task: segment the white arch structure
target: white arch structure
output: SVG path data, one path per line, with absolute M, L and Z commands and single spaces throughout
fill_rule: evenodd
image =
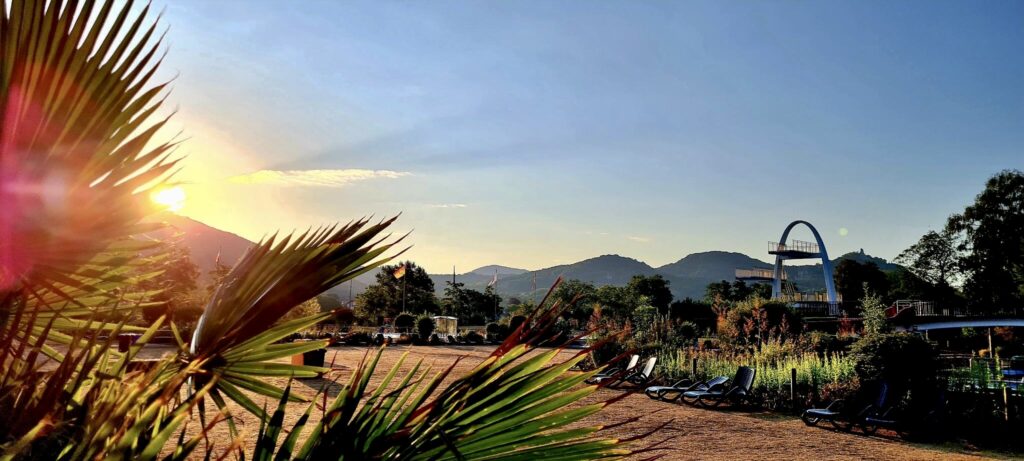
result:
M 807 227 L 812 233 L 816 241 L 819 252 L 817 256 L 821 259 L 823 270 L 823 274 L 829 303 L 835 304 L 837 299 L 834 285 L 832 264 L 828 256 L 826 248 L 822 239 L 819 233 L 813 225 L 806 221 L 798 220 L 789 224 L 785 229 L 779 241 L 780 247 L 785 245 L 790 232 L 796 225 L 801 224 Z M 790 258 L 782 254 L 776 254 L 776 259 L 774 267 L 772 298 L 779 298 L 782 293 L 783 261 Z

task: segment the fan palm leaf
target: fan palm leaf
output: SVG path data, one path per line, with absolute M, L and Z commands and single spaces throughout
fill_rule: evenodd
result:
M 273 360 L 325 347 L 326 341 L 292 344 L 275 344 L 280 340 L 330 317 L 330 312 L 283 322 L 278 322 L 290 309 L 327 290 L 389 261 L 402 253 L 384 257 L 402 238 L 386 243 L 380 234 L 395 221 L 395 217 L 372 225 L 365 219 L 338 226 L 311 230 L 300 235 L 281 238 L 271 237 L 249 249 L 224 279 L 207 304 L 192 337 L 188 354 L 191 360 L 204 362 L 207 375 L 216 376 L 219 382 L 210 393 L 214 396 L 226 395 L 252 413 L 265 417 L 265 411 L 240 391 L 245 390 L 276 398 L 283 394 L 283 390 L 265 383 L 261 378 L 275 376 L 314 377 L 328 370 L 324 368 L 278 363 Z M 198 376 L 200 383 L 206 378 Z
M 148 5 L 135 15 L 132 0 L 117 9 L 112 2 L 23 0 L 8 4 L 0 1 L 0 45 L 4 54 L 0 71 L 0 268 L 0 291 L 17 291 L 26 286 L 65 294 L 68 301 L 76 299 L 64 290 L 89 286 L 89 280 L 106 280 L 108 270 L 120 267 L 115 256 L 135 245 L 128 238 L 154 228 L 141 220 L 155 210 L 145 199 L 147 190 L 163 182 L 178 162 L 169 158 L 175 144 L 152 142 L 167 119 L 152 120 L 163 99 L 162 85 L 149 84 L 160 61 L 156 22 L 147 24 Z M 84 278 L 80 271 L 89 264 L 91 272 Z

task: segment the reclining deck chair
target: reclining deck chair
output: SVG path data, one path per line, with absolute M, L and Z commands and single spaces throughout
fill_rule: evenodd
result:
M 587 384 L 598 384 L 615 376 L 627 374 L 634 372 L 639 362 L 640 356 L 638 355 L 632 355 L 625 367 L 610 367 L 598 373 L 584 382 Z
M 685 392 L 707 390 L 713 386 L 724 384 L 729 380 L 724 376 L 720 376 L 704 381 L 694 381 L 688 378 L 682 379 L 668 386 L 653 386 L 649 387 L 645 390 L 645 394 L 652 399 L 670 402 L 678 400 L 682 397 Z
M 757 373 L 752 367 L 740 366 L 731 382 L 710 387 L 705 390 L 688 391 L 683 393 L 683 400 L 688 403 L 702 406 L 706 408 L 717 407 L 727 402 L 733 405 L 752 403 L 752 387 Z

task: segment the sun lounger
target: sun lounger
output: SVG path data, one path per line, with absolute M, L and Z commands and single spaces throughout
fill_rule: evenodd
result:
M 804 411 L 800 418 L 809 426 L 816 426 L 819 422 L 826 421 L 838 429 L 845 430 L 850 430 L 854 424 L 862 424 L 866 418 L 873 416 L 879 416 L 888 399 L 889 387 L 886 382 L 879 382 L 874 390 L 875 399 L 864 406 L 859 406 L 844 399 L 837 399 L 824 408 L 813 408 Z
M 641 387 L 646 385 L 651 381 L 656 363 L 656 357 L 652 357 L 648 359 L 643 368 L 631 373 L 627 374 L 611 384 L 612 385 L 627 384 L 636 387 Z
M 640 356 L 638 355 L 632 355 L 625 367 L 610 367 L 602 371 L 585 381 L 588 384 L 598 384 L 605 380 L 609 379 L 615 376 L 624 376 L 625 374 L 632 373 L 636 368 L 639 362 Z
M 683 379 L 676 382 L 669 386 L 653 386 L 649 387 L 645 390 L 645 394 L 649 397 L 656 400 L 673 401 L 680 399 L 685 392 L 706 390 L 713 386 L 724 384 L 728 381 L 727 377 L 723 376 L 704 381 L 694 381 L 690 379 Z
M 740 366 L 731 382 L 710 387 L 705 390 L 685 391 L 682 397 L 685 402 L 703 406 L 707 408 L 719 406 L 726 402 L 735 405 L 751 403 L 753 395 L 752 388 L 756 374 L 755 370 L 749 367 Z

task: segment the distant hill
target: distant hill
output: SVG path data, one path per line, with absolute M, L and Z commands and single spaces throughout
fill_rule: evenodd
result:
M 546 291 L 560 275 L 565 279 L 576 279 L 588 281 L 598 286 L 609 285 L 621 285 L 627 283 L 632 276 L 638 274 L 653 275 L 656 270 L 641 261 L 616 255 L 605 255 L 570 264 L 551 267 L 534 271 L 513 270 L 502 276 L 499 269 L 498 290 L 503 296 L 527 296 L 535 291 L 539 292 Z M 465 284 L 467 288 L 482 290 L 493 278 L 493 266 L 485 266 L 491 268 L 489 273 L 480 274 L 476 271 L 457 277 L 457 281 Z M 438 292 L 443 292 L 444 282 L 450 280 L 451 274 L 435 276 L 435 287 Z
M 656 268 L 635 259 L 617 255 L 605 255 L 576 262 L 533 271 L 498 265 L 487 265 L 456 276 L 456 280 L 471 289 L 482 290 L 493 280 L 496 270 L 498 274 L 497 290 L 505 297 L 538 298 L 559 278 L 583 280 L 599 286 L 610 285 L 624 285 L 635 275 L 661 275 L 668 280 L 676 299 L 703 297 L 707 284 L 722 280 L 734 281 L 735 270 L 746 268 L 771 268 L 772 264 L 737 252 L 707 251 L 688 255 L 675 262 Z M 224 264 L 234 264 L 253 243 L 237 235 L 216 229 L 200 222 L 181 216 L 169 214 L 158 217 L 172 226 L 172 230 L 163 231 L 162 238 L 176 232 L 189 249 L 193 260 L 201 270 L 203 280 L 213 267 L 218 254 Z M 800 290 L 824 290 L 824 283 L 821 264 L 799 266 L 787 265 L 787 274 Z M 329 291 L 345 301 L 349 300 L 350 289 L 354 297 L 375 282 L 376 271 L 371 271 Z M 834 265 L 845 258 L 863 263 L 872 261 L 884 271 L 899 269 L 899 265 L 867 254 L 862 250 L 845 254 L 833 260 Z M 440 295 L 452 277 L 451 273 L 430 275 L 435 285 L 435 291 Z
M 527 270 L 497 265 L 487 265 L 469 272 L 472 274 L 477 274 L 491 276 L 496 273 L 500 276 L 517 275 L 528 272 Z
M 710 283 L 723 280 L 734 281 L 735 269 L 759 268 L 767 268 L 772 266 L 764 261 L 753 258 L 741 253 L 718 251 L 710 251 L 688 255 L 676 262 L 657 268 L 657 272 L 663 275 L 670 282 L 670 286 L 676 299 L 703 297 L 706 286 Z
M 786 266 L 787 275 L 789 280 L 795 284 L 800 291 L 811 291 L 824 290 L 824 275 L 822 270 L 822 266 L 819 262 L 818 264 L 798 266 Z M 841 260 L 853 260 L 862 264 L 869 262 L 873 262 L 883 271 L 892 271 L 901 268 L 899 264 L 892 263 L 882 258 L 872 256 L 865 253 L 863 249 L 858 252 L 850 252 L 831 260 L 834 268 Z
M 504 297 L 538 297 L 552 285 L 557 277 L 561 276 L 565 279 L 578 279 L 598 285 L 624 285 L 635 275 L 661 275 L 667 279 L 676 299 L 703 297 L 707 284 L 723 280 L 734 281 L 735 269 L 754 268 L 771 268 L 773 264 L 736 252 L 710 251 L 691 254 L 674 263 L 655 268 L 637 260 L 617 255 L 606 255 L 581 261 L 576 263 L 507 275 L 499 275 L 498 290 Z M 824 281 L 821 264 L 798 266 L 787 266 L 788 277 L 802 290 L 824 290 Z M 457 280 L 468 288 L 483 290 L 493 278 L 493 269 L 480 274 L 475 271 L 457 276 Z M 882 270 L 889 271 L 900 267 L 883 259 L 858 252 L 847 254 L 833 260 L 834 265 L 843 259 L 852 259 L 861 262 L 875 262 Z M 451 274 L 434 276 L 436 292 L 442 294 L 446 281 L 451 281 Z
M 208 278 L 208 272 L 214 269 L 218 254 L 222 263 L 231 266 L 235 264 L 245 252 L 254 243 L 235 234 L 217 229 L 196 220 L 170 213 L 155 216 L 156 220 L 169 224 L 168 228 L 153 234 L 154 238 L 164 239 L 177 236 L 190 253 L 190 257 L 200 270 L 200 279 L 203 283 Z

